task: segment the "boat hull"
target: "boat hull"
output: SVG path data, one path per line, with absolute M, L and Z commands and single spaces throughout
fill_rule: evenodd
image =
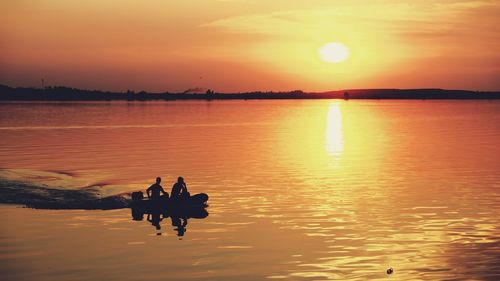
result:
M 207 194 L 202 193 L 191 196 L 188 198 L 183 200 L 177 201 L 172 200 L 165 196 L 161 197 L 156 200 L 145 199 L 133 200 L 131 204 L 132 215 L 135 220 L 142 220 L 144 214 L 162 214 L 165 216 L 188 218 L 204 218 L 208 216 L 208 212 L 206 210 L 208 198 Z

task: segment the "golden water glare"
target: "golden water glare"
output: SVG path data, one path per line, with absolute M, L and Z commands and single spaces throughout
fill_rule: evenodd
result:
M 326 150 L 329 154 L 334 156 L 339 157 L 343 151 L 344 147 L 344 142 L 342 124 L 342 115 L 341 106 L 339 102 L 335 102 L 329 106 L 326 121 Z
M 499 103 L 468 101 L 395 101 L 296 100 L 292 101 L 221 101 L 124 103 L 0 104 L 0 177 L 29 180 L 72 189 L 98 184 L 101 194 L 110 195 L 145 188 L 160 174 L 168 190 L 178 175 L 184 176 L 192 193 L 205 192 L 210 195 L 209 217 L 202 220 L 190 219 L 185 237 L 179 241 L 169 220 L 162 222 L 161 237 L 148 221 L 131 221 L 130 210 L 102 211 L 46 211 L 2 205 L 0 251 L 0 271 L 5 269 L 7 280 L 65 280 L 96 279 L 107 274 L 122 280 L 158 280 L 168 276 L 174 280 L 189 278 L 196 280 L 246 280 L 279 279 L 386 280 L 388 267 L 395 268 L 391 278 L 416 280 L 471 279 L 489 280 L 496 263 L 500 234 L 498 224 L 500 179 L 498 174 L 500 146 Z M 150 274 L 144 277 L 137 269 L 137 256 L 141 257 L 141 267 Z M 27 271 L 14 270 L 25 266 Z

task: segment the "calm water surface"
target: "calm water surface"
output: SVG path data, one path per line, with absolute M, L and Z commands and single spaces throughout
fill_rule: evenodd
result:
M 270 280 L 500 280 L 500 101 L 301 101 L 240 101 L 52 103 L 0 103 L 0 177 L 4 184 L 13 180 L 73 190 L 97 190 L 102 197 L 146 188 L 159 175 L 168 191 L 178 175 L 183 175 L 192 193 L 207 192 L 210 196 L 207 219 L 189 219 L 184 236 L 179 236 L 169 218 L 163 220 L 159 231 L 147 221 L 132 221 L 129 209 L 111 210 L 37 210 L 6 204 L 0 205 L 0 274 L 4 280 Z M 388 267 L 395 268 L 392 275 L 385 274 Z

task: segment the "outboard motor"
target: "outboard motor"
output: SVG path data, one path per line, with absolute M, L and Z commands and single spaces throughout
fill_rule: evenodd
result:
M 144 217 L 144 212 L 140 206 L 140 202 L 144 197 L 144 196 L 143 192 L 139 191 L 135 192 L 132 192 L 131 196 L 132 200 L 131 208 L 133 220 L 140 221 L 142 221 Z
M 143 199 L 144 197 L 144 195 L 142 191 L 137 191 L 139 192 L 133 192 L 131 196 L 133 201 L 139 201 Z
M 133 220 L 138 221 L 142 221 L 144 218 L 144 213 L 142 209 L 137 207 L 131 207 L 132 215 Z

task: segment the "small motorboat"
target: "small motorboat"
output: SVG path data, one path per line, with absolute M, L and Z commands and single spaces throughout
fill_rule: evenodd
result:
M 149 214 L 160 213 L 166 216 L 198 218 L 203 218 L 209 215 L 206 210 L 208 206 L 207 202 L 209 198 L 207 194 L 203 193 L 193 195 L 188 198 L 181 200 L 173 200 L 166 196 L 162 196 L 158 199 L 154 200 L 144 198 L 143 192 L 132 192 L 132 201 L 130 207 L 134 218 L 140 217 L 144 214 Z

